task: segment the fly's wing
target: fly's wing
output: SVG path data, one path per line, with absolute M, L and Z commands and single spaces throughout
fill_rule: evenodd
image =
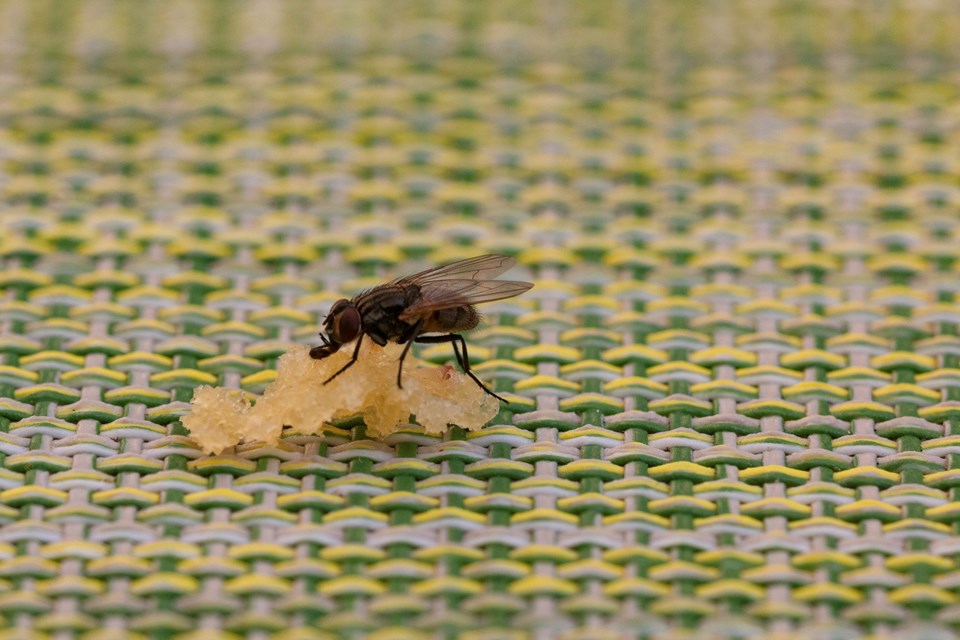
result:
M 516 260 L 510 256 L 491 254 L 463 260 L 433 268 L 400 278 L 394 281 L 395 284 L 415 284 L 419 285 L 446 280 L 457 280 L 476 281 L 491 280 L 510 269 L 516 264 Z
M 420 284 L 420 299 L 408 307 L 398 316 L 404 321 L 421 317 L 431 312 L 449 308 L 471 305 L 514 297 L 532 288 L 533 284 L 528 282 L 514 281 L 459 279 L 449 279 Z

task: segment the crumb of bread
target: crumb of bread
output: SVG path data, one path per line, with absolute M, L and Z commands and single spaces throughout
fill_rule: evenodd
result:
M 350 360 L 354 345 L 345 345 L 336 353 L 322 360 L 311 359 L 308 346 L 296 346 L 280 358 L 276 378 L 253 405 L 243 391 L 203 386 L 195 390 L 191 412 L 181 420 L 203 451 L 216 454 L 239 443 L 256 441 L 269 444 L 278 442 L 285 426 L 300 434 L 319 434 L 330 420 L 361 416 L 371 437 L 384 438 L 410 422 L 411 416 L 429 433 L 443 433 L 452 423 L 465 429 L 478 429 L 491 420 L 499 411 L 499 402 L 479 388 L 472 379 L 449 366 L 417 366 L 417 362 L 409 353 L 404 364 L 402 390 L 396 385 L 397 363 L 403 346 L 391 343 L 383 347 L 366 340 L 357 362 L 327 385 L 322 383 Z

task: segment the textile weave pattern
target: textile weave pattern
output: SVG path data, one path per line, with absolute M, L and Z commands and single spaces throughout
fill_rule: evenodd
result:
M 960 322 L 957 67 L 960 14 L 950 2 L 669 2 L 647 1 L 427 2 L 6 0 L 0 8 L 0 638 L 509 640 L 954 638 L 960 631 Z M 322 437 L 287 432 L 280 446 L 246 443 L 216 456 L 203 455 L 180 423 L 198 384 L 261 392 L 274 379 L 277 359 L 294 344 L 317 344 L 320 322 L 334 301 L 405 272 L 486 253 L 517 256 L 509 277 L 537 284 L 522 297 L 484 305 L 485 326 L 467 336 L 475 371 L 509 401 L 488 428 L 434 436 L 411 423 L 383 441 L 369 439 L 359 419 L 333 424 Z M 431 364 L 454 363 L 449 344 L 416 349 Z

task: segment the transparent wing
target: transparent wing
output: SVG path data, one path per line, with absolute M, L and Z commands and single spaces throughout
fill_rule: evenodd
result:
M 400 315 L 400 319 L 414 318 L 430 312 L 453 307 L 478 304 L 513 297 L 521 294 L 533 287 L 533 283 L 516 281 L 457 279 L 448 279 L 420 285 L 420 299 L 405 309 Z
M 463 260 L 433 268 L 410 275 L 399 278 L 394 283 L 411 283 L 420 285 L 445 280 L 456 280 L 477 281 L 490 280 L 507 271 L 516 264 L 516 260 L 510 256 L 491 254 Z

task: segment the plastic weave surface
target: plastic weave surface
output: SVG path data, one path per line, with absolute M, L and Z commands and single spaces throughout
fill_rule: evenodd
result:
M 953 638 L 960 629 L 960 351 L 957 68 L 960 15 L 949 2 L 214 2 L 84 2 L 0 2 L 0 638 L 141 638 L 577 640 L 697 638 Z M 411 425 L 383 442 L 369 439 L 356 421 L 333 425 L 323 438 L 290 433 L 277 448 L 248 443 L 217 456 L 203 456 L 178 421 L 199 383 L 262 392 L 290 344 L 316 344 L 320 320 L 335 299 L 424 266 L 495 251 L 518 256 L 510 277 L 537 283 L 528 295 L 483 307 L 488 323 L 468 337 L 476 371 L 511 401 L 487 429 L 433 437 Z M 445 345 L 419 351 L 430 362 L 453 361 Z

